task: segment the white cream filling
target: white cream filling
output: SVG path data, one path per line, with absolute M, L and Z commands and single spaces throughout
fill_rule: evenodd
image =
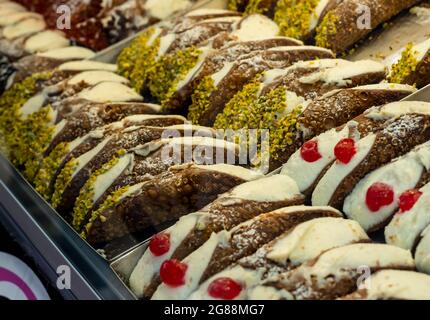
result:
M 182 88 L 188 84 L 189 84 L 196 74 L 200 69 L 209 53 L 212 51 L 210 48 L 206 47 L 199 49 L 203 52 L 199 55 L 199 58 L 196 64 L 187 74 L 184 79 L 181 80 L 177 85 L 177 91 L 181 90 Z
M 212 75 L 211 77 L 214 83 L 214 86 L 217 87 L 222 80 L 227 76 L 232 69 L 235 64 L 235 62 L 229 62 L 225 64 L 222 69 Z
M 101 70 L 115 72 L 117 71 L 117 67 L 116 64 L 111 64 L 94 61 L 88 60 L 82 60 L 78 61 L 75 61 L 67 62 L 61 65 L 57 68 L 61 71 L 82 71 Z
M 27 52 L 31 53 L 44 52 L 56 49 L 67 47 L 70 45 L 70 41 L 64 36 L 64 34 L 58 31 L 46 30 L 28 38 L 24 44 L 24 48 Z
M 385 239 L 388 244 L 394 245 L 405 249 L 412 250 L 415 242 L 423 231 L 430 223 L 430 216 L 428 212 L 430 205 L 430 184 L 428 184 L 419 190 L 423 193 L 410 211 L 396 214 L 385 230 Z
M 188 0 L 149 0 L 144 3 L 143 7 L 147 12 L 150 16 L 156 18 L 160 20 L 164 20 L 171 15 L 176 12 L 184 10 L 190 6 L 191 2 Z
M 385 90 L 392 91 L 390 90 L 397 91 L 403 91 L 410 92 L 412 93 L 417 91 L 417 89 L 409 85 L 393 83 L 387 83 L 383 82 L 383 83 L 368 85 L 359 86 L 349 89 L 352 90 Z
M 5 38 L 9 40 L 27 36 L 41 31 L 47 27 L 43 19 L 28 18 L 17 23 L 16 24 L 7 26 L 4 28 L 2 33 Z
M 133 154 L 127 154 L 120 158 L 119 158 L 118 162 L 109 170 L 103 174 L 98 176 L 95 181 L 93 187 L 94 192 L 93 197 L 93 204 L 99 199 L 114 182 L 124 171 L 128 167 L 133 163 Z
M 107 71 L 85 71 L 74 76 L 67 81 L 67 85 L 76 85 L 82 82 L 86 83 L 88 85 L 93 86 L 102 82 L 114 82 L 118 83 L 127 84 L 129 81 L 125 78 L 115 73 Z
M 317 5 L 314 9 L 313 12 L 310 17 L 309 30 L 309 32 L 313 31 L 317 26 L 323 12 L 327 6 L 330 0 L 320 0 Z
M 279 290 L 273 287 L 261 285 L 250 290 L 248 300 L 253 300 L 257 301 L 262 300 L 294 300 L 294 299 L 293 295 L 285 290 Z
M 172 33 L 170 33 L 160 38 L 160 43 L 157 56 L 157 60 L 165 54 L 168 50 L 176 38 L 176 34 Z
M 271 201 L 285 201 L 300 195 L 300 192 L 295 181 L 289 177 L 284 175 L 275 175 L 271 176 L 245 183 L 231 190 L 229 196 L 233 198 L 243 199 L 260 202 Z
M 246 181 L 250 181 L 262 178 L 261 174 L 255 171 L 251 170 L 238 166 L 226 164 L 216 164 L 214 165 L 193 165 L 194 167 L 210 171 L 214 171 L 226 174 L 240 178 Z
M 258 14 L 252 14 L 242 19 L 239 23 L 239 29 L 233 31 L 230 35 L 236 38 L 240 41 L 252 41 L 266 39 L 275 36 L 279 34 L 279 27 L 275 22 L 268 18 L 262 15 Z
M 283 167 L 281 173 L 282 174 L 287 175 L 294 179 L 298 185 L 301 192 L 308 190 L 327 166 L 335 160 L 334 148 L 339 141 L 349 136 L 350 128 L 348 125 L 340 131 L 333 129 L 326 132 L 313 139 L 318 143 L 318 151 L 322 157 L 322 158 L 315 162 L 307 162 L 302 158 L 300 150 L 294 153 Z M 354 124 L 350 123 L 351 127 Z
M 430 226 L 423 231 L 421 235 L 421 239 L 416 249 L 415 254 L 415 259 L 417 267 L 417 270 L 424 273 L 430 274 Z
M 101 142 L 95 147 L 87 152 L 78 157 L 76 160 L 77 165 L 72 174 L 72 178 L 74 178 L 80 171 L 81 170 L 102 150 L 111 139 L 111 137 L 108 137 Z
M 0 26 L 4 27 L 5 26 L 12 25 L 22 20 L 29 18 L 37 19 L 39 20 L 43 19 L 41 15 L 36 13 L 25 11 L 27 12 L 18 12 L 8 15 L 3 16 L 1 20 L 0 21 Z
M 366 158 L 372 149 L 376 138 L 376 134 L 370 134 L 356 143 L 357 152 L 351 161 L 347 164 L 335 162 L 318 183 L 312 195 L 312 205 L 328 205 L 330 202 L 333 195 L 338 187 L 347 176 Z
M 402 101 L 400 102 L 396 102 L 387 104 L 380 109 L 376 108 L 369 109 L 369 111 L 365 113 L 366 117 L 370 119 L 378 121 L 391 119 L 392 118 L 400 117 L 402 115 L 410 113 L 414 113 L 428 115 L 430 114 L 430 103 L 418 101 Z
M 91 88 L 86 89 L 77 94 L 77 97 L 90 101 L 99 103 L 110 102 L 135 101 L 143 101 L 143 97 L 138 94 L 132 89 L 127 86 L 120 83 L 110 82 L 102 82 Z
M 172 287 L 165 284 L 161 283 L 152 297 L 151 300 L 179 300 L 186 299 L 198 286 L 198 284 L 203 274 L 210 262 L 213 254 L 218 245 L 228 241 L 230 235 L 227 231 L 222 231 L 217 234 L 213 233 L 208 241 L 184 259 L 183 258 L 182 263 L 186 264 L 187 268 L 184 280 L 186 284 L 176 287 Z
M 366 288 L 365 293 L 365 299 L 370 300 L 392 299 L 399 300 L 430 300 L 430 277 L 426 275 L 417 272 L 398 270 L 381 270 L 363 282 L 363 286 Z
M 149 285 L 153 277 L 159 273 L 159 270 L 162 263 L 170 258 L 178 247 L 188 235 L 195 227 L 198 221 L 199 213 L 193 213 L 188 215 L 181 217 L 176 224 L 165 231 L 170 237 L 170 244 L 169 251 L 165 254 L 158 257 L 153 255 L 149 249 L 147 249 L 135 268 L 132 273 L 130 279 L 130 286 L 132 290 L 138 297 L 142 297 L 144 292 Z

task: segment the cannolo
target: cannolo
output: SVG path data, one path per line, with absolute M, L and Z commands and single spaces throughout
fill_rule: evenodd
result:
M 374 110 L 370 106 L 398 99 L 414 91 L 413 87 L 388 84 L 379 84 L 335 91 L 311 102 L 305 110 L 302 116 L 298 117 L 300 135 L 302 146 L 292 154 L 283 167 L 282 172 L 294 178 L 298 184 L 301 191 L 307 195 L 311 194 L 322 174 L 336 159 L 333 150 L 340 141 L 348 138 L 357 139 L 362 138 L 371 132 L 377 131 L 385 122 L 389 120 L 390 116 L 370 119 L 366 113 L 355 118 L 343 125 L 320 134 L 311 140 L 305 141 L 333 125 L 338 125 L 342 122 L 367 109 Z
M 316 29 L 316 33 L 315 40 L 317 45 L 328 48 L 337 53 L 342 53 L 367 35 L 374 29 L 381 24 L 387 21 L 402 11 L 418 3 L 420 0 L 406 0 L 402 1 L 392 0 L 363 0 L 359 1 L 353 0 L 344 0 L 337 6 L 326 14 Z
M 272 211 L 290 205 L 299 205 L 303 203 L 303 197 L 299 192 L 294 181 L 287 176 L 275 175 L 241 185 L 222 195 L 216 200 L 201 210 L 183 217 L 173 226 L 151 240 L 149 249 L 144 254 L 135 268 L 130 278 L 130 287 L 138 297 L 151 297 L 160 282 L 159 275 L 159 269 L 163 262 L 169 260 L 182 260 L 209 240 L 211 234 L 220 232 L 224 230 L 230 230 L 236 226 L 263 213 Z M 156 250 L 160 239 L 168 238 L 168 251 L 160 255 Z
M 194 300 L 221 299 L 231 300 L 235 299 L 246 300 L 248 297 L 247 293 L 266 279 L 289 271 L 315 258 L 325 251 L 337 247 L 354 243 L 371 241 L 356 221 L 341 219 L 342 214 L 334 209 L 311 207 L 309 209 L 333 212 L 333 217 L 317 218 L 303 223 L 287 231 L 279 237 L 259 249 L 253 254 L 240 260 L 235 264 L 221 272 L 214 275 L 200 285 L 198 289 L 189 298 Z M 229 290 L 231 286 L 223 286 L 224 282 L 235 284 L 238 290 Z
M 415 264 L 410 252 L 400 248 L 383 244 L 352 244 L 326 251 L 314 260 L 310 261 L 291 271 L 280 275 L 272 279 L 268 279 L 263 285 L 255 287 L 249 294 L 251 300 L 279 299 L 296 300 L 329 300 L 338 298 L 353 293 L 365 278 L 365 274 L 388 269 L 409 270 L 414 270 Z
M 426 227 L 426 229 L 421 233 L 420 238 L 416 247 L 415 254 L 414 254 L 417 267 L 417 270 L 424 273 L 430 274 L 430 269 L 429 258 L 430 254 L 429 250 L 430 238 L 429 236 L 430 232 L 430 227 Z
M 198 288 L 198 285 L 242 258 L 253 254 L 256 250 L 279 236 L 286 231 L 300 223 L 312 219 L 327 216 L 339 216 L 339 212 L 326 208 L 308 208 L 299 206 L 280 209 L 273 212 L 262 214 L 252 219 L 241 224 L 229 231 L 222 231 L 216 234 L 212 234 L 208 241 L 180 262 L 175 260 L 168 260 L 163 263 L 160 268 L 160 277 L 162 282 L 151 298 L 156 300 L 177 299 L 183 299 L 188 297 L 192 292 Z M 179 273 L 177 277 L 170 277 L 178 268 L 186 272 Z
M 330 205 L 336 208 L 341 208 L 345 199 L 352 191 L 355 185 L 369 173 L 394 159 L 407 153 L 414 147 L 427 141 L 430 137 L 428 128 L 430 104 L 411 101 L 413 102 L 400 102 L 389 104 L 366 114 L 366 117 L 379 119 L 386 114 L 388 118 L 395 117 L 392 121 L 388 121 L 379 131 L 370 134 L 358 141 L 351 139 L 342 140 L 335 146 L 334 153 L 337 160 L 327 171 L 316 186 L 312 196 L 312 204 L 317 205 Z M 374 193 L 378 194 L 385 191 L 378 188 Z M 378 203 L 378 196 L 372 199 Z
M 362 288 L 357 290 L 357 291 L 341 298 L 343 300 L 430 300 L 430 277 L 421 273 L 408 271 L 396 270 L 381 270 L 371 276 L 362 283 Z
M 221 164 L 204 166 L 198 165 L 188 165 L 172 167 L 168 172 L 159 175 L 147 182 L 123 188 L 110 195 L 107 199 L 91 216 L 86 222 L 81 234 L 90 244 L 105 242 L 132 233 L 145 230 L 149 227 L 156 227 L 168 223 L 172 223 L 185 214 L 199 210 L 216 199 L 217 195 L 226 192 L 237 185 L 262 177 L 257 173 L 238 166 Z
M 414 250 L 420 239 L 422 233 L 430 223 L 427 210 L 430 200 L 429 195 L 430 185 L 428 184 L 419 189 L 413 189 L 405 191 L 400 197 L 402 200 L 402 206 L 385 229 L 385 239 L 387 243 L 410 250 Z
M 175 165 L 193 162 L 200 164 L 211 164 L 215 162 L 230 163 L 234 164 L 239 156 L 238 146 L 232 143 L 207 137 L 187 137 L 163 139 L 147 143 L 136 147 L 127 152 L 123 149 L 113 149 L 115 155 L 109 159 L 102 159 L 105 161 L 93 161 L 97 155 L 109 155 L 113 152 L 103 152 L 111 137 L 108 137 L 87 153 L 67 163 L 57 178 L 52 203 L 58 212 L 66 216 L 73 210 L 73 225 L 76 229 L 80 229 L 84 218 L 102 204 L 110 194 L 123 187 L 139 183 L 147 180 Z
M 404 212 L 411 205 L 411 201 L 420 194 L 411 189 L 419 189 L 430 181 L 429 167 L 430 151 L 430 142 L 420 145 L 404 156 L 370 173 L 356 185 L 351 193 L 345 200 L 343 207 L 343 211 L 348 218 L 358 221 L 365 230 L 370 232 L 378 230 L 384 226 L 398 209 Z M 372 191 L 383 186 L 386 191 L 380 195 L 378 203 L 374 204 L 372 200 Z M 392 197 L 392 201 L 384 200 Z
M 394 60 L 394 64 L 390 66 L 390 72 L 388 78 L 391 82 L 410 84 L 420 88 L 430 83 L 430 39 L 429 39 L 415 45 L 411 43 L 399 52 L 394 55 L 394 59 L 390 57 L 386 59 L 390 60 Z
M 209 77 L 206 77 L 197 88 L 193 96 L 193 104 L 190 106 L 188 118 L 194 123 L 204 125 L 212 125 L 216 119 L 217 115 L 222 112 L 226 104 L 239 91 L 258 74 L 262 72 L 270 69 L 287 67 L 300 60 L 311 60 L 317 58 L 332 58 L 332 53 L 320 48 L 308 46 L 279 47 L 260 52 L 252 53 L 236 62 L 227 64 L 218 72 Z
M 167 99 L 163 100 L 163 109 L 168 110 L 177 110 L 185 107 L 191 105 L 191 95 L 205 77 L 209 76 L 219 71 L 227 63 L 235 62 L 239 57 L 250 53 L 254 51 L 262 50 L 266 50 L 270 48 L 284 46 L 297 46 L 303 44 L 299 41 L 291 38 L 283 37 L 276 37 L 261 40 L 249 41 L 236 41 L 226 45 L 222 49 L 212 52 L 204 59 L 200 59 L 199 63 L 195 66 L 196 72 L 190 71 L 188 76 L 178 84 L 174 93 Z

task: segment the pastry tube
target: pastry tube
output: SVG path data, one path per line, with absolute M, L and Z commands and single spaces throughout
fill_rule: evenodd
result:
M 363 282 L 363 288 L 356 291 L 346 296 L 339 298 L 343 300 L 430 300 L 430 276 L 417 272 L 398 270 L 382 270 L 377 272 Z
M 241 224 L 229 231 L 222 231 L 216 234 L 212 234 L 208 241 L 180 262 L 187 267 L 186 273 L 183 277 L 184 283 L 176 287 L 172 287 L 166 279 L 163 279 L 163 274 L 159 273 L 163 282 L 159 286 L 152 297 L 152 299 L 157 300 L 176 299 L 180 300 L 188 297 L 203 282 L 215 274 L 221 271 L 242 258 L 253 254 L 259 248 L 276 238 L 286 231 L 305 221 L 326 216 L 339 216 L 339 212 L 328 209 L 296 207 L 291 207 L 263 214 Z
M 174 225 L 162 234 L 169 236 L 169 251 L 160 256 L 154 255 L 150 249 L 145 252 L 135 268 L 130 278 L 130 287 L 138 297 L 151 297 L 160 282 L 159 275 L 159 268 L 164 261 L 171 259 L 182 260 L 209 240 L 212 234 L 231 229 L 238 225 L 263 213 L 268 212 L 291 205 L 299 205 L 303 203 L 303 196 L 299 193 L 295 182 L 287 176 L 276 175 L 243 184 L 220 196 L 215 201 L 199 211 L 183 217 Z
M 266 50 L 270 48 L 282 46 L 294 46 L 301 45 L 301 42 L 292 38 L 282 37 L 274 37 L 261 40 L 232 42 L 231 44 L 228 44 L 221 49 L 210 53 L 205 59 L 201 59 L 198 64 L 194 67 L 198 72 L 191 76 L 187 76 L 179 83 L 178 83 L 176 91 L 168 99 L 163 101 L 163 108 L 167 110 L 176 110 L 191 105 L 191 96 L 198 85 L 204 78 L 219 71 L 227 63 L 233 62 L 241 56 L 248 54 L 254 51 L 262 50 Z
M 269 279 L 262 285 L 255 287 L 250 294 L 250 300 L 268 299 L 281 300 L 285 299 L 290 300 L 332 300 L 353 293 L 361 283 L 360 278 L 368 272 L 374 272 L 388 269 L 409 270 L 415 270 L 415 264 L 410 252 L 400 248 L 383 244 L 372 244 L 352 244 L 329 250 L 323 253 L 315 259 L 306 263 L 295 269 L 272 279 Z
M 226 192 L 236 186 L 245 182 L 254 180 L 262 176 L 248 169 L 230 165 L 220 164 L 218 165 L 188 165 L 173 167 L 168 171 L 157 176 L 147 182 L 136 185 L 126 187 L 110 195 L 106 201 L 100 205 L 99 209 L 93 212 L 82 230 L 81 235 L 86 238 L 89 243 L 94 244 L 108 241 L 132 233 L 174 222 L 182 216 L 195 211 L 199 210 L 216 199 L 217 195 Z
M 417 44 L 408 44 L 402 51 L 394 55 L 397 59 L 394 64 L 390 68 L 390 72 L 388 79 L 393 82 L 409 84 L 421 88 L 430 83 L 430 39 L 429 39 Z
M 348 218 L 358 221 L 363 228 L 369 232 L 377 231 L 385 226 L 399 208 L 400 199 L 404 198 L 405 194 L 411 194 L 411 189 L 418 189 L 430 182 L 430 142 L 418 146 L 404 156 L 399 158 L 388 164 L 370 173 L 357 184 L 351 193 L 345 200 L 343 207 L 343 211 Z M 382 206 L 369 204 L 372 189 L 379 184 L 384 184 L 389 193 L 387 195 L 392 195 L 393 199 L 391 203 L 385 203 Z
M 420 0 L 406 0 L 402 1 L 392 0 L 344 0 L 336 7 L 328 12 L 316 29 L 316 34 L 315 39 L 317 45 L 328 48 L 337 53 L 341 53 L 345 51 L 367 35 L 378 26 L 401 12 L 418 3 Z M 365 25 L 367 21 L 371 24 L 369 26 Z
M 262 72 L 270 69 L 287 67 L 300 60 L 311 60 L 317 58 L 332 58 L 333 56 L 330 51 L 315 47 L 309 46 L 291 46 L 289 47 L 280 47 L 274 48 L 261 52 L 252 53 L 236 62 L 227 64 L 218 72 L 209 77 L 205 78 L 196 90 L 193 96 L 193 103 L 189 109 L 189 117 L 194 123 L 204 125 L 212 125 L 216 119 L 217 115 L 222 112 L 227 102 L 239 91 L 258 74 Z
M 385 112 L 390 116 L 398 116 L 391 121 L 388 121 L 378 132 L 370 134 L 356 142 L 355 140 L 343 140 L 334 149 L 337 161 L 328 169 L 315 188 L 312 195 L 312 204 L 317 205 L 330 205 L 336 208 L 342 208 L 344 200 L 352 191 L 355 185 L 369 173 L 396 158 L 405 154 L 418 145 L 430 140 L 429 114 L 430 104 L 411 101 L 413 102 L 398 102 L 387 105 L 374 113 L 370 113 L 366 116 L 379 118 Z
M 216 274 L 201 284 L 198 289 L 188 298 L 193 300 L 228 299 L 244 300 L 248 299 L 247 293 L 254 287 L 262 283 L 266 278 L 270 278 L 293 269 L 315 258 L 325 251 L 337 247 L 354 243 L 370 241 L 367 235 L 355 221 L 342 219 L 342 214 L 336 210 L 326 207 L 308 207 L 301 210 L 316 210 L 333 212 L 333 217 L 318 218 L 302 223 L 286 232 L 274 240 L 260 248 L 253 254 L 241 259 L 235 264 Z M 227 279 L 239 285 L 240 289 L 236 292 L 236 296 L 228 296 L 216 295 L 209 289 L 216 285 L 222 279 Z
M 428 207 L 430 199 L 430 185 L 428 184 L 418 190 L 414 190 L 416 195 L 416 196 L 409 200 L 409 206 L 403 210 L 399 210 L 385 229 L 385 239 L 387 243 L 393 245 L 413 251 L 419 242 L 423 232 L 430 223 L 430 220 L 428 216 Z
M 424 273 L 429 274 L 430 274 L 430 254 L 429 250 L 430 246 L 430 227 L 426 227 L 426 228 L 421 234 L 414 254 L 417 267 L 417 270 Z
M 283 167 L 282 173 L 289 175 L 296 181 L 300 189 L 305 195 L 310 196 L 321 179 L 336 159 L 336 157 L 333 151 L 338 144 L 346 139 L 351 139 L 357 141 L 365 137 L 371 133 L 375 133 L 379 131 L 398 116 L 405 115 L 409 112 L 408 103 L 404 104 L 405 108 L 401 107 L 397 103 L 393 103 L 380 107 L 375 107 L 371 108 L 361 115 L 350 121 L 346 124 L 337 128 L 332 129 L 319 135 L 311 140 L 304 143 L 300 149 L 294 153 Z M 394 112 L 388 112 L 392 108 Z M 310 154 L 306 155 L 308 149 Z

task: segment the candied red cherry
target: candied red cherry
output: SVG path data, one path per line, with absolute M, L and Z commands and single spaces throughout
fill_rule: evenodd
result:
M 370 211 L 375 212 L 379 211 L 383 206 L 387 206 L 393 203 L 394 199 L 394 192 L 391 186 L 385 183 L 377 182 L 372 185 L 367 191 L 366 198 L 366 204 Z
M 188 266 L 184 263 L 183 263 L 178 260 L 174 259 L 170 259 L 163 262 L 160 268 L 160 277 L 162 282 L 167 285 L 173 287 L 177 287 L 185 284 L 185 276 Z
M 412 209 L 415 204 L 421 196 L 423 194 L 419 190 L 413 189 L 406 191 L 400 195 L 399 200 L 399 205 L 400 213 L 403 213 Z
M 356 147 L 355 142 L 354 140 L 350 138 L 345 138 L 347 139 L 343 139 L 335 146 L 334 151 L 335 156 L 338 161 L 344 164 L 348 164 L 353 158 L 355 155 L 357 151 Z
M 217 299 L 228 300 L 232 300 L 238 296 L 242 290 L 241 285 L 237 282 L 230 278 L 225 277 L 223 278 L 219 278 L 215 280 L 210 284 L 208 288 L 208 292 L 210 296 Z
M 309 163 L 315 162 L 322 158 L 322 157 L 318 150 L 318 145 L 317 141 L 312 140 L 303 144 L 300 150 L 301 154 L 301 157 L 307 162 L 311 162 Z
M 161 256 L 168 252 L 170 248 L 170 235 L 165 233 L 161 233 L 156 235 L 154 235 L 149 244 L 149 248 L 151 252 L 154 256 Z

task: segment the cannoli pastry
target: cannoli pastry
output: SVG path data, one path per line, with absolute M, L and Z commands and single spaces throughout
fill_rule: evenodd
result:
M 317 205 L 330 205 L 336 208 L 342 208 L 344 200 L 353 190 L 355 185 L 369 173 L 396 158 L 404 155 L 413 148 L 429 140 L 430 134 L 428 123 L 429 119 L 430 104 L 419 102 L 407 102 L 398 102 L 386 105 L 379 109 L 372 110 L 365 115 L 369 118 L 394 118 L 382 126 L 379 131 L 372 133 L 357 141 L 349 138 L 341 140 L 334 148 L 334 152 L 337 161 L 330 167 L 319 181 L 312 194 L 312 204 Z M 376 188 L 374 191 L 376 196 L 371 198 L 375 205 L 380 204 L 378 194 L 383 193 L 385 189 Z M 315 145 L 312 151 L 315 155 Z
M 197 72 L 190 70 L 189 75 L 179 82 L 174 93 L 167 99 L 163 100 L 163 109 L 168 110 L 176 110 L 188 106 L 192 103 L 191 96 L 194 91 L 205 77 L 209 76 L 219 71 L 225 64 L 234 62 L 239 58 L 254 51 L 265 50 L 276 47 L 289 46 L 297 46 L 302 44 L 301 42 L 292 38 L 282 37 L 274 37 L 260 40 L 248 41 L 234 41 L 224 46 L 220 49 L 209 53 L 205 59 L 201 58 L 194 68 Z
M 199 211 L 183 217 L 174 225 L 162 233 L 153 237 L 147 250 L 139 261 L 130 278 L 130 287 L 137 296 L 150 298 L 160 283 L 159 272 L 160 266 L 166 261 L 179 261 L 185 258 L 209 240 L 211 235 L 226 230 L 230 230 L 242 223 L 263 213 L 272 211 L 290 205 L 299 205 L 303 203 L 303 196 L 299 193 L 295 182 L 287 176 L 276 175 L 243 184 L 220 196 L 215 201 Z M 161 247 L 166 249 L 160 252 Z
M 341 298 L 343 300 L 430 300 L 430 276 L 417 272 L 398 270 L 380 270 L 363 281 L 362 288 L 348 295 Z
M 60 137 L 56 136 L 51 144 L 45 153 L 45 156 L 41 162 L 34 180 L 34 184 L 37 191 L 49 201 L 53 191 L 53 186 L 58 175 L 69 161 L 76 159 L 94 148 L 105 139 L 109 138 L 109 141 L 91 161 L 101 165 L 106 161 L 112 158 L 119 149 L 129 150 L 142 144 L 162 138 L 163 136 L 168 137 L 169 131 L 177 135 L 184 133 L 188 130 L 188 134 L 195 134 L 194 128 L 179 126 L 169 126 L 178 123 L 184 123 L 185 119 L 179 116 L 161 116 L 141 114 L 127 117 L 122 120 L 96 129 L 85 134 L 79 135 L 74 139 L 71 138 L 75 135 L 74 127 L 71 124 L 67 129 L 63 129 Z M 52 143 L 54 145 L 51 150 Z
M 430 246 L 430 226 L 428 226 L 421 234 L 417 245 L 415 250 L 415 254 L 414 254 L 417 267 L 417 270 L 424 273 L 430 274 L 430 254 L 429 250 Z
M 393 245 L 410 250 L 414 250 L 419 242 L 423 232 L 430 223 L 430 221 L 428 213 L 430 184 L 426 184 L 425 186 L 419 189 L 413 189 L 405 191 L 400 197 L 402 204 L 402 206 L 385 229 L 385 239 L 387 243 Z
M 293 206 L 260 215 L 235 227 L 229 231 L 224 231 L 212 234 L 208 241 L 180 262 L 175 260 L 167 260 L 160 266 L 160 277 L 162 282 L 153 295 L 152 299 L 159 300 L 187 298 L 191 293 L 197 289 L 199 284 L 241 259 L 254 253 L 257 249 L 278 237 L 286 231 L 305 221 L 326 216 L 340 216 L 339 212 L 326 208 L 310 208 Z M 171 277 L 174 273 L 178 277 Z
M 332 300 L 353 293 L 363 284 L 367 274 L 388 269 L 409 270 L 415 270 L 415 264 L 410 251 L 393 246 L 382 244 L 372 244 L 352 244 L 328 250 L 315 259 L 310 261 L 291 271 L 267 280 L 263 284 L 252 289 L 249 295 L 251 300 L 265 300 L 269 299 L 278 300 Z
M 84 218 L 102 204 L 110 194 L 126 186 L 140 183 L 149 179 L 175 165 L 194 162 L 198 164 L 211 164 L 218 161 L 235 164 L 239 156 L 239 150 L 236 144 L 221 140 L 205 137 L 186 137 L 156 140 L 136 147 L 128 151 L 120 148 L 113 157 L 102 162 L 98 161 L 92 161 L 104 148 L 110 140 L 108 137 L 90 151 L 66 164 L 62 172 L 58 175 L 52 200 L 53 205 L 62 215 L 68 215 L 73 210 L 73 225 L 76 229 L 80 229 Z M 102 155 L 107 154 L 103 151 Z
M 189 108 L 189 119 L 194 123 L 204 125 L 213 125 L 218 114 L 222 112 L 225 106 L 234 96 L 239 91 L 256 76 L 260 73 L 271 69 L 287 67 L 300 60 L 312 60 L 318 58 L 333 58 L 332 52 L 321 48 L 309 46 L 291 46 L 289 47 L 278 47 L 259 52 L 252 53 L 233 63 L 228 63 L 218 72 L 202 80 L 201 84 L 197 88 L 193 96 L 193 103 Z
M 337 6 L 328 12 L 316 29 L 316 34 L 315 39 L 317 45 L 328 48 L 337 53 L 342 53 L 352 46 L 367 35 L 374 29 L 381 24 L 387 21 L 404 10 L 420 2 L 419 0 L 406 0 L 402 1 L 392 0 L 344 0 Z
M 284 70 L 275 70 L 266 72 L 262 78 L 249 84 L 231 100 L 227 104 L 222 113 L 218 115 L 215 124 L 215 128 L 228 128 L 237 129 L 245 127 L 253 129 L 270 129 L 271 168 L 275 169 L 287 161 L 290 156 L 308 139 L 318 133 L 342 124 L 371 107 L 374 103 L 395 101 L 413 92 L 414 88 L 381 85 L 357 87 L 356 91 L 351 90 L 329 91 L 335 89 L 347 88 L 357 85 L 379 82 L 385 77 L 384 65 L 367 60 L 354 62 L 332 59 L 323 59 L 315 61 L 300 62 Z M 343 108 L 344 101 L 350 102 Z M 241 117 L 233 117 L 239 113 Z
M 390 67 L 390 72 L 388 78 L 390 82 L 403 83 L 413 85 L 420 88 L 430 83 L 430 39 L 429 39 L 415 45 L 412 43 L 408 44 L 404 49 L 397 53 L 392 57 L 386 59 L 391 63 L 394 59 L 394 63 Z
M 199 210 L 216 199 L 217 195 L 226 192 L 236 186 L 245 182 L 254 180 L 262 177 L 257 172 L 237 166 L 223 164 L 213 165 L 200 165 L 188 164 L 180 166 L 176 166 L 146 182 L 135 185 L 125 187 L 111 194 L 107 199 L 85 222 L 81 234 L 89 243 L 94 244 L 111 240 L 129 234 L 164 225 L 175 221 L 186 214 Z
M 226 30 L 225 34 L 219 34 L 208 39 L 200 45 L 188 46 L 187 47 L 169 54 L 164 55 L 157 63 L 152 74 L 149 77 L 149 88 L 151 95 L 167 107 L 170 97 L 186 83 L 188 79 L 192 79 L 202 64 L 214 49 L 220 48 L 232 41 L 248 41 L 264 39 L 276 37 L 278 32 L 278 27 L 272 20 L 260 15 L 251 15 L 239 20 L 231 26 L 230 30 Z M 195 32 L 200 29 L 196 26 L 188 32 Z M 289 46 L 292 41 L 288 41 Z M 235 54 L 240 54 L 240 51 Z
M 303 113 L 298 119 L 302 146 L 292 154 L 283 167 L 282 172 L 294 178 L 298 184 L 301 191 L 307 195 L 312 193 L 321 176 L 336 159 L 333 151 L 338 143 L 344 139 L 352 138 L 356 140 L 364 137 L 371 132 L 376 132 L 387 121 L 395 115 L 377 118 L 366 117 L 366 113 L 355 118 L 343 125 L 320 134 L 311 140 L 305 141 L 318 133 L 349 119 L 358 112 L 364 111 L 374 105 L 399 99 L 413 92 L 414 88 L 407 86 L 394 84 L 378 84 L 334 91 L 310 103 Z M 404 112 L 407 113 L 407 107 Z
M 404 156 L 399 158 L 388 164 L 370 173 L 356 185 L 352 192 L 345 200 L 343 207 L 343 211 L 348 218 L 358 221 L 365 230 L 370 232 L 378 230 L 385 226 L 390 220 L 394 214 L 398 209 L 405 214 L 420 194 L 417 189 L 419 189 L 430 181 L 429 167 L 430 163 L 430 142 L 418 146 Z M 374 196 L 378 197 L 375 203 Z
M 305 207 L 308 210 L 332 212 L 332 217 L 317 218 L 303 223 L 287 231 L 277 238 L 257 250 L 254 254 L 240 259 L 237 263 L 206 280 L 189 298 L 197 300 L 218 299 L 226 299 L 231 300 L 236 299 L 245 300 L 249 298 L 247 294 L 254 287 L 260 284 L 267 278 L 272 278 L 295 268 L 315 258 L 325 251 L 337 247 L 353 243 L 370 241 L 366 234 L 357 223 L 351 220 L 342 219 L 342 214 L 334 209 L 326 207 Z M 236 290 L 230 290 L 230 286 L 222 285 L 228 283 L 235 284 Z

